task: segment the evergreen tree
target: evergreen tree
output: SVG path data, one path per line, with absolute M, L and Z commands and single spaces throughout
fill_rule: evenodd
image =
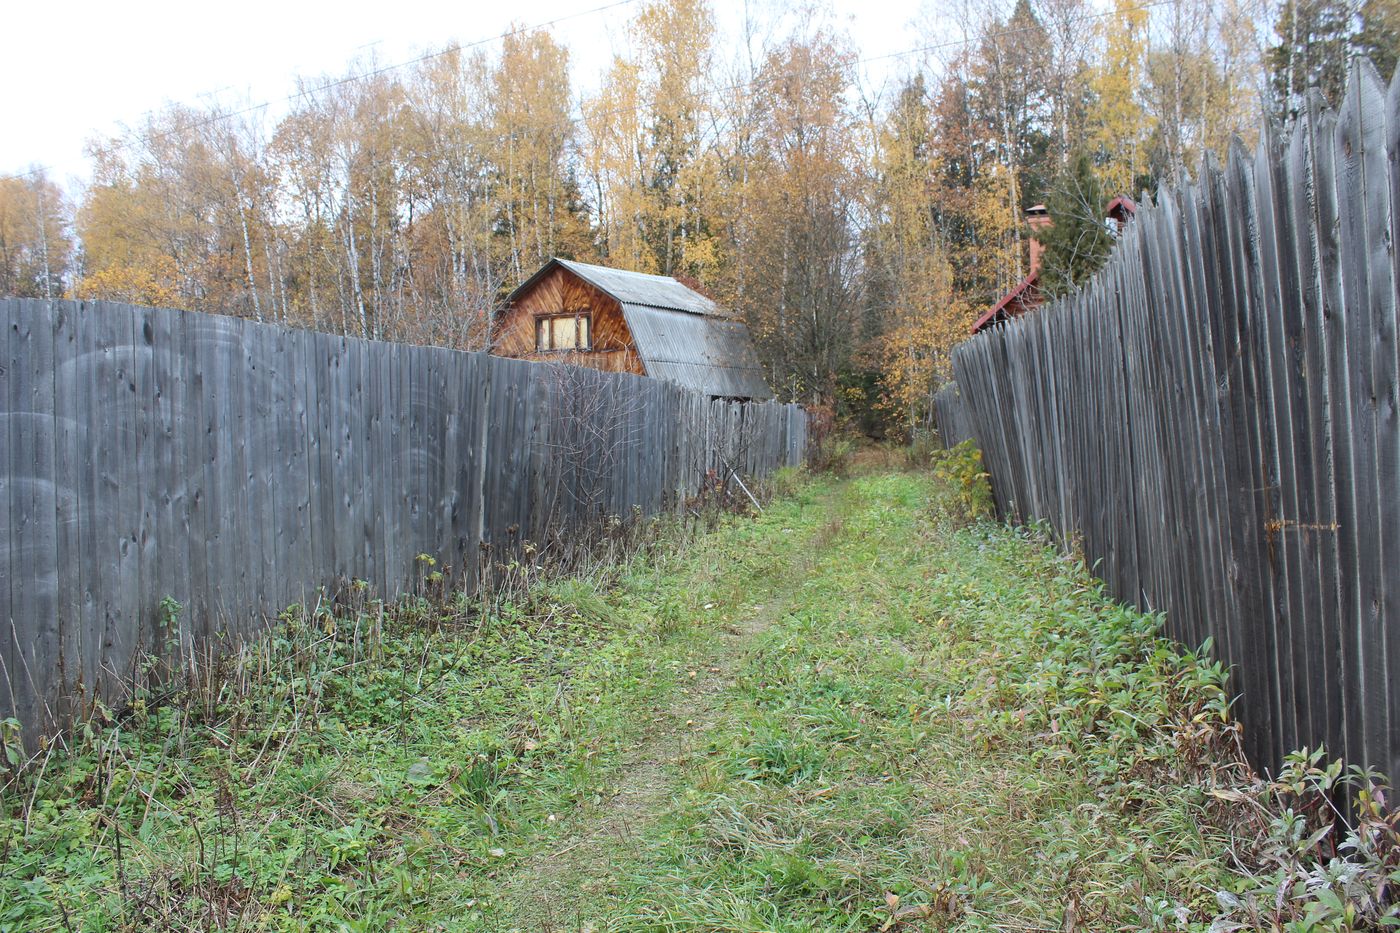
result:
M 1356 51 L 1370 58 L 1383 79 L 1390 80 L 1400 58 L 1400 0 L 1363 0 L 1360 9 L 1360 29 L 1355 39 Z
M 1054 225 L 1041 231 L 1039 238 L 1044 248 L 1040 285 L 1047 297 L 1059 297 L 1081 285 L 1103 266 L 1115 241 L 1104 218 L 1105 201 L 1088 155 L 1081 153 L 1074 159 L 1068 172 L 1057 178 L 1046 205 Z
M 1345 0 L 1284 0 L 1275 28 L 1279 42 L 1268 53 L 1275 114 L 1282 117 L 1297 114 L 1307 89 L 1318 86 L 1331 103 L 1339 102 L 1345 83 L 1351 46 L 1352 18 L 1350 4 Z
M 1109 186 L 1127 190 L 1147 165 L 1147 141 L 1149 122 L 1140 98 L 1146 81 L 1145 39 L 1149 21 L 1149 11 L 1132 0 L 1115 0 L 1113 16 L 1100 23 L 1104 42 L 1102 58 L 1089 77 L 1094 95 L 1087 118 L 1087 144 L 1095 159 L 1101 176 Z
M 1018 216 L 1025 207 L 1042 200 L 1048 178 L 1052 177 L 1055 161 L 1052 149 L 1053 107 L 1050 87 L 1042 64 L 1051 57 L 1050 38 L 1029 0 L 1018 0 L 1006 21 L 987 20 L 971 62 L 969 108 L 975 121 L 981 128 L 981 142 L 1005 170 L 1007 206 L 1012 216 Z

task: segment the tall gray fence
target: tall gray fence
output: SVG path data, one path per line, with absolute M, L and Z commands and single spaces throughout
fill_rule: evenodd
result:
M 0 547 L 0 605 L 5 617 L 0 649 L 0 714 L 43 729 L 64 721 L 88 698 L 118 699 L 132 681 L 140 654 L 250 633 L 284 607 L 312 599 L 319 589 L 362 579 L 387 598 L 408 591 L 424 572 L 417 555 L 431 555 L 457 584 L 473 587 L 483 554 L 504 560 L 524 542 L 556 541 L 604 515 L 655 514 L 696 492 L 708 475 L 759 474 L 802 460 L 807 418 L 799 406 L 716 402 L 655 380 L 439 349 L 361 340 L 195 313 L 97 303 L 0 301 Z M 172 632 L 168 599 L 184 607 Z
M 1255 154 L 1233 150 L 1223 171 L 1209 165 L 1198 183 L 1182 181 L 1144 208 L 1100 275 L 1082 292 L 965 343 L 954 355 L 957 392 L 938 396 L 940 425 L 951 443 L 971 434 L 983 450 L 1000 508 L 1012 519 L 1045 519 L 1063 538 L 1075 540 L 1117 597 L 1166 613 L 1169 633 L 1193 646 L 1211 637 L 1218 656 L 1232 665 L 1248 749 L 1257 766 L 1274 769 L 1289 749 L 1325 742 L 1332 752 L 1400 778 L 1400 433 L 1397 429 L 1397 236 L 1400 232 L 1400 82 L 1386 90 L 1368 62 L 1355 67 L 1343 105 L 1329 112 L 1316 96 L 1288 133 L 1268 129 Z

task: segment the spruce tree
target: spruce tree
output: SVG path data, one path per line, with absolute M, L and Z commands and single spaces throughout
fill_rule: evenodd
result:
M 1390 81 L 1400 59 L 1400 0 L 1364 0 L 1360 7 L 1360 27 L 1353 43 L 1357 52 L 1370 58 L 1383 80 Z
M 1053 224 L 1037 233 L 1044 248 L 1040 280 L 1040 288 L 1050 298 L 1062 296 L 1082 284 L 1104 265 L 1115 240 L 1105 220 L 1105 200 L 1088 155 L 1081 153 L 1072 162 L 1068 170 L 1054 181 L 1046 205 Z
M 1345 84 L 1352 37 L 1353 21 L 1351 7 L 1347 0 L 1284 0 L 1275 27 L 1279 43 L 1269 50 L 1269 65 L 1275 113 L 1280 117 L 1296 115 L 1307 89 L 1319 86 L 1329 102 L 1336 104 L 1340 99 Z

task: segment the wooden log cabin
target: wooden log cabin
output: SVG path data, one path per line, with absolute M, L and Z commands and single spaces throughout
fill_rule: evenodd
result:
M 511 293 L 498 320 L 492 352 L 499 356 L 536 361 L 555 361 L 664 379 L 715 398 L 763 401 L 772 397 L 746 325 L 726 315 L 713 300 L 670 277 L 638 273 L 554 258 Z

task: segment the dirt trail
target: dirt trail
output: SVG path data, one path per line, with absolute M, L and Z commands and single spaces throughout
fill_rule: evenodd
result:
M 722 696 L 733 684 L 735 671 L 749 651 L 754 640 L 792 608 L 800 595 L 802 581 L 841 529 L 841 497 L 832 495 L 817 502 L 827 517 L 810 540 L 783 553 L 786 566 L 769 577 L 765 589 L 749 592 L 726 614 L 724 605 L 714 605 L 716 615 L 728 615 L 733 621 L 717 626 L 706 657 L 697 659 L 667 703 L 656 711 L 643 739 L 626 755 L 619 769 L 614 796 L 570 828 L 568 844 L 538 854 L 515 871 L 510 886 L 520 892 L 511 931 L 603 931 L 606 927 L 580 914 L 580 906 L 606 895 L 615 875 L 612 869 L 619 859 L 639 856 L 644 830 L 663 814 L 676 789 L 678 769 L 709 748 L 709 736 L 724 714 Z

